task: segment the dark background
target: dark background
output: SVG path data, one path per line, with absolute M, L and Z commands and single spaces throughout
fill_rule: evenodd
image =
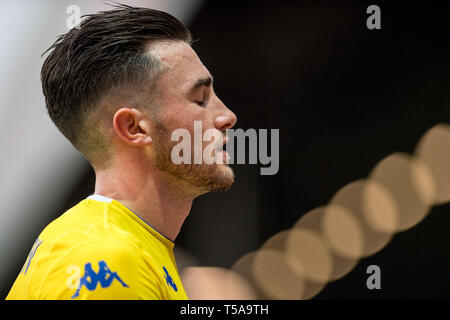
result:
M 450 123 L 450 38 L 450 6 L 443 2 L 365 1 L 207 1 L 189 25 L 196 40 L 194 48 L 215 79 L 215 88 L 219 96 L 238 117 L 237 127 L 245 129 L 252 128 L 280 129 L 280 170 L 275 176 L 260 176 L 260 165 L 235 165 L 236 183 L 228 193 L 214 193 L 198 198 L 176 242 L 177 246 L 186 249 L 204 265 L 230 267 L 242 255 L 257 248 L 272 235 L 293 225 L 303 214 L 316 207 L 326 204 L 339 189 L 352 181 L 366 177 L 375 164 L 388 155 L 399 151 L 412 153 L 420 137 L 436 123 Z M 450 298 L 450 204 L 433 208 L 425 220 L 410 230 L 397 234 L 382 251 L 361 261 L 347 276 L 326 286 L 314 299 L 365 299 Z M 86 172 L 75 189 L 67 195 L 50 216 L 30 236 L 30 247 L 24 248 L 24 259 L 34 240 L 47 223 L 94 191 L 94 177 L 92 169 L 86 166 Z M 367 290 L 365 269 L 373 263 L 381 267 L 381 290 Z M 366 29 L 367 8 L 371 3 L 381 7 L 381 30 Z M 17 270 L 11 273 L 11 285 L 25 260 L 17 262 Z M 6 297 L 9 287 L 1 290 L 1 297 Z

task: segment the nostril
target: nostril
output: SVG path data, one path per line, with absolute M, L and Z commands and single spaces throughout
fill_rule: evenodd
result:
M 233 124 L 233 120 L 231 117 L 227 116 L 217 116 L 219 117 L 216 117 L 215 125 L 216 123 L 216 128 L 221 131 L 224 131 L 230 128 L 235 124 Z

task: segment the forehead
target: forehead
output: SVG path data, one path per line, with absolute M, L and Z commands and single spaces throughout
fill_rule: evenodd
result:
M 156 44 L 150 49 L 150 53 L 159 58 L 166 68 L 166 72 L 164 72 L 159 81 L 162 85 L 166 84 L 178 89 L 189 89 L 191 85 L 200 78 L 207 78 L 212 76 L 203 64 L 194 50 L 187 43 L 180 41 L 169 41 Z

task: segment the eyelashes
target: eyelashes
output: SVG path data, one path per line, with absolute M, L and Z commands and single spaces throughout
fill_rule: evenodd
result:
M 205 94 L 202 100 L 198 101 L 196 101 L 196 104 L 202 107 L 206 107 L 209 101 L 209 95 Z
M 201 107 L 206 107 L 209 102 L 211 95 L 211 93 L 209 92 L 208 92 L 203 95 L 203 100 L 197 101 L 195 101 L 196 104 Z M 213 90 L 212 93 L 212 96 L 214 96 L 218 97 L 218 93 Z
M 205 107 L 207 103 L 204 99 L 203 101 L 196 101 L 196 104 L 202 107 Z

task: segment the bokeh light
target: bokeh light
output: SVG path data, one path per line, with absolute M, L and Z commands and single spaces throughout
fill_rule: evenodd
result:
M 442 204 L 448 202 L 450 199 L 450 126 L 447 124 L 439 124 L 427 131 L 421 139 L 418 144 L 415 151 L 415 155 L 427 165 L 431 172 L 436 188 L 434 200 L 434 204 Z
M 367 178 L 349 183 L 336 192 L 328 204 L 311 210 L 301 216 L 292 227 L 275 234 L 265 241 L 260 248 L 243 256 L 232 266 L 233 276 L 226 276 L 223 270 L 204 269 L 200 276 L 200 269 L 190 269 L 187 278 L 196 276 L 212 283 L 202 286 L 194 282 L 194 296 L 203 296 L 195 290 L 214 290 L 227 279 L 232 279 L 225 287 L 230 290 L 223 292 L 225 297 L 245 297 L 259 299 L 310 299 L 319 293 L 330 281 L 334 281 L 348 274 L 356 265 L 360 259 L 374 254 L 384 248 L 392 238 L 395 233 L 404 231 L 420 223 L 430 211 L 432 205 L 441 204 L 450 200 L 450 126 L 441 124 L 430 129 L 418 143 L 415 155 L 403 153 L 394 153 L 384 158 L 372 169 Z M 208 295 L 209 300 L 215 295 Z M 234 296 L 231 290 L 236 290 Z
M 337 252 L 345 257 L 358 259 L 373 254 L 383 248 L 390 240 L 391 234 L 378 231 L 367 223 L 366 215 L 364 212 L 367 207 L 364 202 L 372 192 L 368 193 L 367 190 L 372 190 L 376 188 L 369 180 L 358 180 L 345 186 L 334 195 L 326 211 L 324 219 L 324 231 L 333 248 L 336 248 Z M 391 207 L 391 211 L 396 210 Z
M 237 273 L 231 270 L 215 267 L 189 267 L 184 269 L 181 276 L 186 292 L 190 299 L 199 300 L 251 300 L 256 298 L 256 294 L 252 286 L 248 284 L 247 280 Z
M 332 269 L 328 281 L 333 281 L 338 279 L 342 277 L 348 273 L 357 263 L 359 259 L 345 257 L 336 253 L 331 247 L 328 241 L 324 237 L 322 232 L 322 239 L 324 240 L 324 244 L 330 248 L 329 253 L 333 262 L 332 263 Z M 328 206 L 323 206 L 314 209 L 310 211 L 305 214 L 295 223 L 294 228 L 309 228 L 321 232 L 322 228 L 322 222 L 326 207 Z

